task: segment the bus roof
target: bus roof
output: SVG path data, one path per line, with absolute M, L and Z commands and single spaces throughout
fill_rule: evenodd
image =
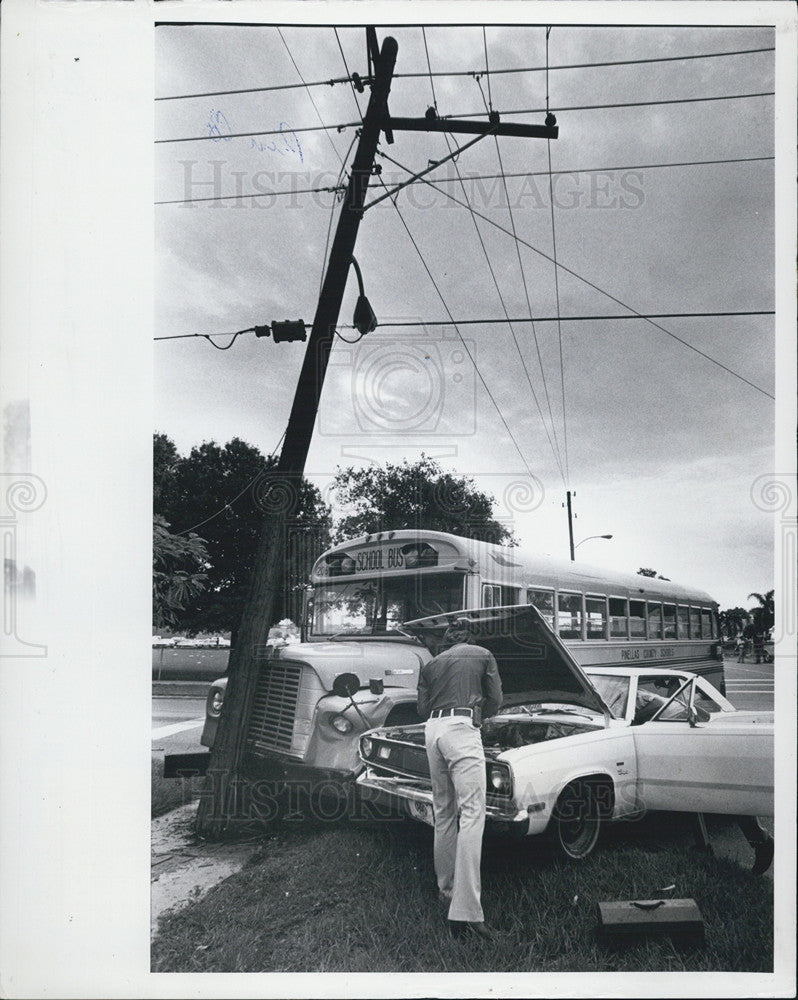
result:
M 382 543 L 443 542 L 457 550 L 462 559 L 474 561 L 483 575 L 490 579 L 501 577 L 506 582 L 521 587 L 546 587 L 590 593 L 594 592 L 640 599 L 695 601 L 710 605 L 718 603 L 706 592 L 670 581 L 610 570 L 590 564 L 561 558 L 519 547 L 504 546 L 439 531 L 408 529 L 398 529 L 364 535 L 343 542 L 327 550 L 315 563 L 313 574 L 316 579 L 316 569 L 330 553 L 377 546 Z

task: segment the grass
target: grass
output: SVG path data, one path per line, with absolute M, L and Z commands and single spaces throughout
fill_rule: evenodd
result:
M 155 818 L 192 801 L 198 797 L 203 779 L 198 777 L 188 778 L 164 779 L 163 774 L 164 770 L 163 755 L 157 754 L 152 754 L 151 775 L 151 818 Z
M 434 884 L 431 829 L 408 821 L 376 822 L 350 820 L 337 823 L 274 823 L 248 866 L 184 909 L 162 917 L 152 952 L 152 971 L 284 972 L 671 971 L 772 971 L 773 883 L 751 875 L 734 863 L 673 846 L 663 847 L 650 823 L 620 824 L 607 831 L 596 853 L 580 864 L 564 865 L 550 857 L 538 839 L 515 843 L 486 837 L 483 855 L 483 903 L 487 920 L 504 933 L 499 943 L 459 942 L 449 938 L 445 917 L 430 889 Z M 690 951 L 678 950 L 669 940 L 651 938 L 618 951 L 603 949 L 596 942 L 597 901 L 658 897 L 657 888 L 675 884 L 675 890 L 661 895 L 696 899 L 706 923 L 706 947 Z

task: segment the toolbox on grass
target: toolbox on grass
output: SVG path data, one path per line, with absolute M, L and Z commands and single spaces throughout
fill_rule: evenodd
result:
M 616 945 L 653 935 L 671 937 L 675 942 L 692 947 L 703 946 L 705 939 L 704 920 L 694 899 L 636 900 L 598 902 L 598 937 L 601 944 Z

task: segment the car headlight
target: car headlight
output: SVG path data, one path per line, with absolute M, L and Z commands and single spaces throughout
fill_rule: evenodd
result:
M 509 796 L 512 792 L 512 775 L 508 766 L 500 764 L 489 764 L 487 768 L 487 778 L 488 788 L 496 793 Z
M 215 687 L 210 693 L 207 706 L 207 710 L 209 715 L 216 717 L 220 715 L 224 699 L 224 694 L 222 690 Z
M 373 749 L 373 744 L 371 739 L 367 737 L 361 738 L 361 752 L 364 757 L 370 757 L 372 753 Z
M 335 715 L 331 715 L 329 720 L 332 727 L 342 734 L 347 734 L 353 730 L 353 723 L 342 714 L 337 714 Z

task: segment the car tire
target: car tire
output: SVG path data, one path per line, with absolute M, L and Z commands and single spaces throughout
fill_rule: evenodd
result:
M 580 860 L 586 858 L 593 850 L 598 840 L 601 827 L 601 811 L 595 786 L 590 781 L 574 781 L 564 788 L 557 801 L 547 831 L 551 844 L 559 856 L 569 860 Z

